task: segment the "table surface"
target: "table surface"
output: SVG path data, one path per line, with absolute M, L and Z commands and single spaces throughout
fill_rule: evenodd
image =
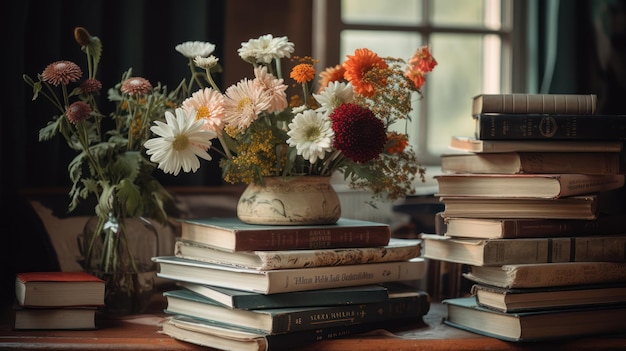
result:
M 512 343 L 471 333 L 445 325 L 441 322 L 446 315 L 446 307 L 439 303 L 433 303 L 429 312 L 424 318 L 423 322 L 392 330 L 378 330 L 365 334 L 349 336 L 345 338 L 321 341 L 293 349 L 314 351 L 325 350 L 349 351 L 360 350 L 429 350 L 433 351 L 442 350 L 553 350 L 557 349 L 576 350 L 626 350 L 626 335 L 619 335 L 552 342 L 532 343 Z M 12 330 L 9 317 L 10 311 L 4 313 L 0 326 L 0 350 L 165 350 L 174 351 L 207 350 L 207 348 L 176 340 L 159 332 L 159 324 L 166 315 L 161 312 L 166 302 L 158 295 L 151 306 L 150 313 L 125 317 L 111 318 L 97 317 L 97 330 L 72 331 L 68 330 L 34 331 Z

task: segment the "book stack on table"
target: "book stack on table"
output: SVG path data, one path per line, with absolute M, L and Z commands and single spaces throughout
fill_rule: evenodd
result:
M 454 137 L 450 145 L 456 152 L 442 155 L 442 174 L 435 176 L 439 186 L 438 195 L 444 205 L 442 233 L 422 235 L 425 258 L 464 265 L 466 269 L 462 275 L 470 282 L 471 289 L 464 295 L 443 299 L 449 311 L 445 323 L 459 328 L 509 341 L 532 341 L 626 332 L 626 258 L 626 216 L 619 194 L 623 187 L 622 148 L 626 135 L 626 116 L 595 114 L 595 95 L 505 94 L 501 95 L 480 95 L 475 98 L 472 112 L 477 126 L 473 137 Z
M 23 272 L 16 275 L 15 291 L 16 305 L 13 312 L 14 320 L 14 329 L 35 329 L 48 330 L 53 329 L 57 330 L 64 329 L 92 329 L 96 328 L 95 317 L 98 308 L 104 306 L 105 285 L 104 281 L 86 272 Z
M 177 239 L 174 255 L 153 258 L 159 265 L 158 276 L 176 282 L 177 289 L 164 292 L 167 302 L 166 312 L 170 315 L 162 325 L 162 332 L 176 339 L 219 349 L 271 350 L 295 347 L 316 341 L 369 331 L 396 323 L 418 323 L 430 308 L 430 296 L 414 284 L 425 276 L 426 268 L 422 253 L 421 239 L 392 239 L 389 224 L 342 218 L 334 225 L 274 226 L 245 224 L 234 218 L 181 219 L 181 237 Z

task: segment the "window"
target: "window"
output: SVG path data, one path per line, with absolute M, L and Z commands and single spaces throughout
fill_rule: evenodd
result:
M 314 0 L 314 56 L 320 58 L 322 67 L 337 64 L 359 47 L 368 47 L 382 56 L 394 56 L 408 59 L 420 45 L 428 44 L 439 65 L 427 77 L 427 82 L 423 90 L 426 99 L 420 100 L 416 95 L 414 112 L 409 127 L 412 145 L 416 148 L 421 162 L 425 165 L 439 165 L 439 154 L 446 152 L 451 135 L 473 135 L 474 125 L 470 114 L 472 97 L 481 93 L 495 93 L 525 90 L 523 84 L 524 71 L 520 62 L 525 57 L 522 38 L 517 36 L 515 24 L 521 25 L 525 12 L 524 2 L 505 0 L 378 0 Z

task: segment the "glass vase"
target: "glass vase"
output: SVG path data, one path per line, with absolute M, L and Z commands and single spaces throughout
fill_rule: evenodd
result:
M 142 217 L 130 218 L 118 217 L 110 214 L 105 218 L 94 216 L 88 220 L 79 241 L 80 250 L 82 255 L 82 263 L 84 270 L 97 276 L 105 281 L 105 305 L 103 309 L 105 313 L 116 315 L 125 315 L 141 313 L 145 311 L 155 290 L 156 265 L 151 258 L 158 255 L 158 233 L 156 229 L 148 219 Z
M 336 223 L 341 214 L 341 204 L 338 195 L 330 182 L 331 177 L 323 176 L 298 176 L 296 177 L 264 177 L 264 185 L 252 183 L 248 185 L 240 197 L 237 207 L 237 216 L 243 222 L 251 224 L 276 225 L 315 225 Z

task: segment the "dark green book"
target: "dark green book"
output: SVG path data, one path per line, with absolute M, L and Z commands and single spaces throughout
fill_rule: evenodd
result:
M 614 304 L 589 306 L 564 309 L 550 309 L 522 312 L 502 312 L 480 306 L 474 297 L 463 297 L 459 298 L 446 299 L 442 301 L 447 307 L 447 317 L 444 321 L 445 324 L 474 333 L 508 341 L 524 342 L 528 341 L 551 340 L 618 333 L 626 333 L 626 304 Z
M 291 307 L 324 306 L 356 304 L 386 301 L 388 298 L 388 292 L 387 288 L 381 285 L 369 285 L 294 292 L 273 294 L 265 294 L 201 284 L 185 282 L 177 282 L 178 285 L 230 308 L 247 309 L 262 309 Z
M 401 293 L 390 293 L 387 301 L 349 305 L 322 306 L 243 310 L 228 308 L 214 301 L 187 290 L 182 289 L 164 292 L 167 302 L 166 313 L 190 317 L 208 321 L 226 326 L 243 328 L 262 333 L 275 334 L 323 328 L 414 318 L 418 320 L 427 313 L 430 307 L 430 299 L 427 293 L 419 290 L 406 291 Z

